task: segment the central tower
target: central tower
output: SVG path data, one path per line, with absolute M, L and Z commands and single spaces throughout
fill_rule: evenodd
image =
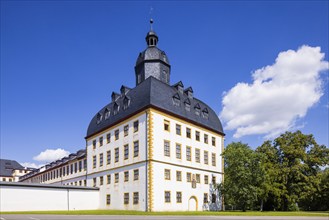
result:
M 140 53 L 137 59 L 135 68 L 136 82 L 136 86 L 138 85 L 146 79 L 151 76 L 169 85 L 170 83 L 170 66 L 168 58 L 165 53 L 165 52 L 157 48 L 158 38 L 157 34 L 152 29 L 153 20 L 151 18 L 150 22 L 151 26 L 151 30 L 147 34 L 146 39 L 147 47 L 144 51 Z

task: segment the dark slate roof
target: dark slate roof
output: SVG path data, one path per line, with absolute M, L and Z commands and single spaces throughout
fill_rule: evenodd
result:
M 169 60 L 165 52 L 156 47 L 148 47 L 147 49 L 140 53 L 138 57 L 136 62 L 136 66 L 137 66 L 144 61 L 151 61 L 155 60 L 159 61 L 159 60 L 169 65 Z
M 192 88 L 189 88 L 185 91 L 178 89 L 178 85 L 184 85 L 180 82 L 175 84 L 176 85 L 171 86 L 158 80 L 153 77 L 149 77 L 144 81 L 134 88 L 130 90 L 125 94 L 122 94 L 110 103 L 102 108 L 92 119 L 89 125 L 86 138 L 87 138 L 118 123 L 123 120 L 149 107 L 153 107 L 161 110 L 165 112 L 182 118 L 193 123 L 207 128 L 213 131 L 224 135 L 222 125 L 217 115 L 210 107 L 200 100 L 193 97 L 193 92 Z M 124 108 L 124 101 L 129 99 L 128 106 L 125 110 Z M 119 106 L 119 111 L 114 115 L 115 106 Z M 110 111 L 109 117 L 105 117 L 105 111 Z M 190 111 L 188 111 L 188 104 L 190 107 Z
M 25 168 L 17 162 L 18 161 L 4 159 L 0 159 L 0 176 L 9 177 L 13 176 L 12 175 L 12 171 L 16 169 L 18 170 L 22 170 Z

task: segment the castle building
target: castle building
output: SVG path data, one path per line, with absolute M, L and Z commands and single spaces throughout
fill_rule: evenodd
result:
M 119 93 L 113 92 L 111 98 L 111 102 L 98 111 L 91 120 L 86 135 L 86 148 L 84 158 L 86 170 L 78 174 L 74 178 L 70 178 L 70 171 L 63 184 L 75 183 L 99 188 L 99 199 L 100 209 L 109 209 L 153 211 L 220 210 L 222 203 L 215 186 L 223 180 L 223 161 L 221 154 L 224 148 L 224 134 L 222 125 L 216 113 L 205 103 L 194 96 L 194 92 L 191 87 L 185 88 L 182 80 L 172 85 L 170 81 L 171 69 L 169 60 L 165 52 L 157 47 L 159 38 L 151 28 L 146 37 L 147 48 L 138 55 L 135 68 L 136 85 L 133 89 L 122 85 Z M 60 175 L 43 183 L 58 183 L 64 171 L 58 171 Z M 62 161 L 58 161 L 52 170 L 63 169 Z M 27 178 L 21 178 L 25 182 L 39 174 L 36 173 Z
M 18 182 L 20 177 L 25 175 L 26 174 L 34 171 L 34 168 L 24 167 L 16 161 L 15 160 L 1 159 L 0 160 L 0 181 L 7 182 Z

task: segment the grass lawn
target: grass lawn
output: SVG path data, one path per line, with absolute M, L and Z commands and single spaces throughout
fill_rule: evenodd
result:
M 329 217 L 329 211 L 321 212 L 305 212 L 301 211 L 299 212 L 271 212 L 249 211 L 245 212 L 237 211 L 225 211 L 213 212 L 209 211 L 197 212 L 149 212 L 133 211 L 111 210 L 83 210 L 79 211 L 35 211 L 13 212 L 0 212 L 0 214 L 42 214 L 65 215 L 171 215 L 175 216 L 179 215 L 194 216 L 206 216 L 210 215 L 235 216 L 325 216 Z

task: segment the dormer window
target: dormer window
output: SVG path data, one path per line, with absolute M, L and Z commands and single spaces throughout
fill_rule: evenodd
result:
M 104 116 L 105 120 L 109 118 L 110 116 L 110 111 L 107 107 L 104 112 Z
M 208 119 L 209 117 L 209 113 L 207 108 L 206 108 L 202 110 L 202 114 L 203 118 Z
M 118 114 L 119 110 L 119 105 L 116 103 L 114 103 L 113 109 L 113 113 L 114 115 Z
M 185 109 L 188 111 L 190 111 L 190 107 L 191 103 L 190 105 L 190 101 L 191 100 L 187 99 L 184 101 Z
M 201 110 L 199 103 L 198 105 L 197 103 L 194 107 L 195 113 L 196 115 L 200 116 Z
M 126 96 L 123 101 L 123 109 L 125 110 L 129 107 L 130 103 L 130 99 Z
M 102 116 L 99 112 L 97 115 L 97 121 L 96 121 L 98 125 L 100 123 L 102 119 Z
M 177 94 L 176 93 L 173 97 L 173 105 L 176 106 L 180 106 L 180 96 Z

